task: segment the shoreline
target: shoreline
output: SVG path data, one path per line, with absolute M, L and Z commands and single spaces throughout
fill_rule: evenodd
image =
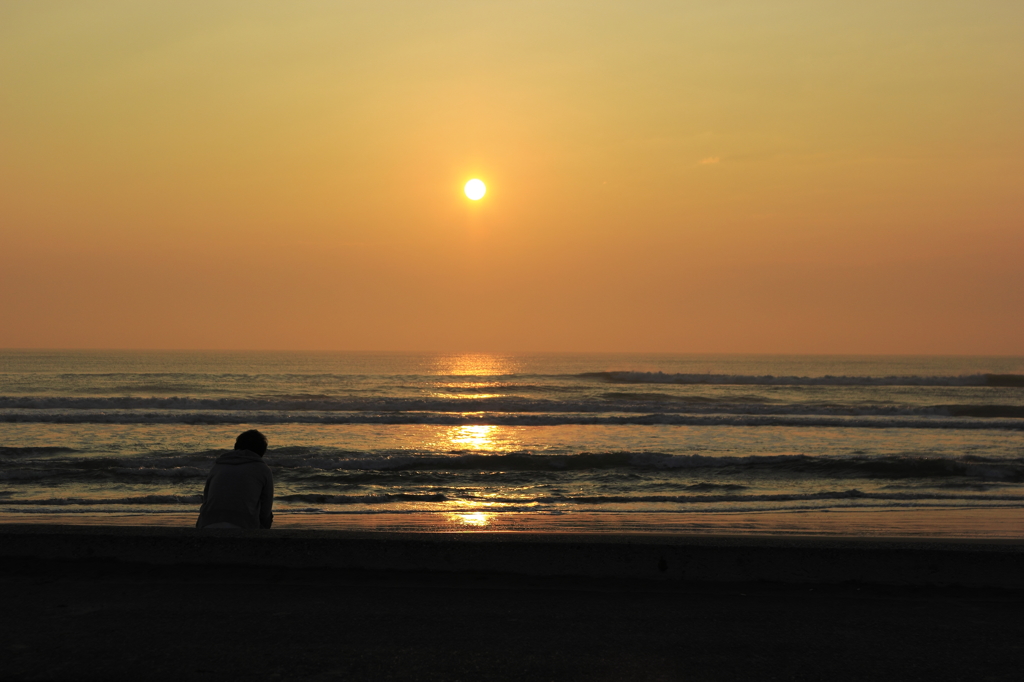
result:
M 738 512 L 571 512 L 567 513 L 495 512 L 486 509 L 449 511 L 295 513 L 280 509 L 275 515 L 274 530 L 333 530 L 338 531 L 420 533 L 565 533 L 584 535 L 726 535 L 783 537 L 792 536 L 884 538 L 1018 540 L 1024 542 L 1024 507 L 940 507 L 909 509 L 844 509 Z M 68 525 L 94 527 L 117 526 L 173 528 L 194 528 L 198 508 L 190 512 L 80 513 L 0 513 L 0 525 Z
M 345 571 L 391 571 L 410 574 L 449 573 L 626 579 L 630 580 L 709 583 L 863 584 L 926 587 L 952 586 L 1024 590 L 1024 540 L 973 539 L 664 534 L 501 533 L 412 533 L 284 529 L 265 531 L 237 530 L 200 531 L 184 528 L 0 524 L 0 562 L 40 561 L 59 564 L 74 572 L 74 565 L 95 562 L 157 566 L 238 566 L 283 569 L 325 569 Z

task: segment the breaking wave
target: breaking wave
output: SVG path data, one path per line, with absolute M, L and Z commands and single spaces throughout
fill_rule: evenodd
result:
M 486 425 L 518 426 L 590 425 L 772 426 L 801 427 L 956 429 L 985 429 L 1024 430 L 1024 408 L 1013 406 L 955 406 L 929 410 L 885 408 L 863 408 L 849 409 L 821 406 L 816 408 L 796 407 L 745 408 L 728 411 L 719 408 L 708 410 L 692 409 L 649 413 L 620 409 L 571 413 L 567 412 L 345 412 L 215 411 L 143 410 L 79 411 L 12 410 L 0 411 L 0 423 L 111 424 L 279 424 Z
M 20 447 L 14 447 L 0 446 L 0 457 L 9 456 L 21 456 L 44 455 L 80 452 L 77 449 L 68 447 L 54 446 Z
M 543 455 L 524 452 L 501 454 L 456 453 L 436 454 L 396 451 L 378 453 L 321 451 L 313 448 L 292 448 L 290 454 L 271 450 L 266 458 L 280 482 L 319 479 L 318 488 L 361 483 L 388 484 L 434 484 L 476 473 L 598 472 L 604 470 L 661 474 L 705 472 L 707 476 L 811 476 L 820 480 L 843 478 L 912 479 L 966 478 L 976 481 L 1015 483 L 1024 482 L 1024 457 L 1004 458 L 974 456 L 948 457 L 907 455 L 822 457 L 805 455 L 717 456 L 630 451 Z M 205 479 L 216 453 L 185 453 L 176 455 L 90 458 L 69 458 L 65 460 L 18 460 L 19 466 L 9 466 L 0 472 L 0 479 L 13 482 L 47 479 L 82 480 Z M 720 490 L 724 484 L 701 482 L 692 490 Z M 402 480 L 389 481 L 388 474 Z
M 965 477 L 989 481 L 1024 482 L 1024 458 L 1002 459 L 966 456 L 958 458 L 896 456 L 882 457 L 816 457 L 804 455 L 783 455 L 728 457 L 696 455 L 675 455 L 647 452 L 605 452 L 568 455 L 538 455 L 527 453 L 496 455 L 465 454 L 451 456 L 395 455 L 330 459 L 312 455 L 291 463 L 290 468 L 306 467 L 327 470 L 426 471 L 572 471 L 618 469 L 661 471 L 710 469 L 729 470 L 735 473 L 780 473 L 854 477 L 905 478 Z
M 983 374 L 952 376 L 889 376 L 885 377 L 843 376 L 802 377 L 798 376 L 695 374 L 652 372 L 608 371 L 583 373 L 576 376 L 613 383 L 694 384 L 820 386 L 978 386 L 1001 387 L 1024 387 L 1024 375 L 1012 374 Z
M 863 492 L 857 489 L 809 493 L 747 494 L 645 495 L 558 495 L 535 497 L 486 497 L 487 502 L 525 507 L 537 504 L 590 505 L 661 503 L 690 504 L 725 503 L 746 503 L 863 500 L 895 502 L 904 501 L 962 502 L 966 501 L 1008 503 L 1024 503 L 1024 495 L 1001 494 L 943 493 L 924 492 L 918 493 L 891 493 Z M 201 495 L 144 495 L 119 497 L 65 497 L 0 500 L 0 506 L 6 507 L 129 506 L 166 505 L 187 506 L 193 509 L 201 502 Z M 478 502 L 484 498 L 446 494 L 420 494 L 408 493 L 355 495 L 302 493 L 279 495 L 274 499 L 282 503 L 297 503 L 323 505 L 384 505 L 407 502 L 433 502 L 466 503 Z
M 0 501 L 0 505 L 7 506 L 69 506 L 73 505 L 90 506 L 115 505 L 187 505 L 194 506 L 202 502 L 201 495 L 145 495 L 128 497 L 106 498 L 73 497 L 20 499 L 5 499 Z

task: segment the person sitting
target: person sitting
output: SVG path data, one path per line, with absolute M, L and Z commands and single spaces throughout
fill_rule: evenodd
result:
M 262 458 L 269 446 L 265 436 L 257 430 L 250 430 L 238 435 L 233 450 L 218 457 L 206 481 L 196 528 L 217 528 L 270 529 L 273 519 L 272 511 L 274 488 L 272 472 Z

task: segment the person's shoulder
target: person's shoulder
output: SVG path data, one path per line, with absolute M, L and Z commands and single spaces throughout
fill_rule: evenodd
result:
M 248 468 L 253 467 L 262 470 L 268 470 L 269 472 L 270 468 L 267 462 L 261 458 L 254 458 L 250 460 L 243 463 L 244 467 L 248 469 Z

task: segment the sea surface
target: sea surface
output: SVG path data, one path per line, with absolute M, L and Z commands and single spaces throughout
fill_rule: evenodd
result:
M 271 442 L 265 459 L 275 475 L 277 516 L 313 526 L 346 517 L 372 528 L 374 515 L 435 514 L 478 528 L 520 514 L 582 519 L 644 518 L 657 525 L 701 515 L 913 510 L 983 510 L 1016 524 L 1024 507 L 1024 357 L 939 357 L 543 354 L 433 354 L 62 351 L 0 351 L 0 516 L 30 522 L 49 518 L 177 518 L 197 512 L 205 477 L 214 460 L 245 428 L 260 428 Z

